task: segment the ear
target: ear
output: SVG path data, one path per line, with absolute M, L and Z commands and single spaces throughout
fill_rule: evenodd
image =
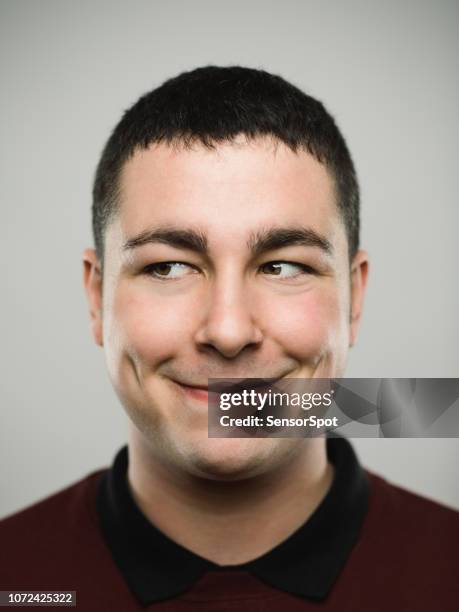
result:
M 359 250 L 353 259 L 351 266 L 351 289 L 350 312 L 350 339 L 349 346 L 351 347 L 355 345 L 357 338 L 358 332 L 363 306 L 368 274 L 369 265 L 367 252 Z
M 100 264 L 94 249 L 86 249 L 83 254 L 83 281 L 89 305 L 92 333 L 95 341 L 99 346 L 103 346 L 102 307 L 102 274 Z

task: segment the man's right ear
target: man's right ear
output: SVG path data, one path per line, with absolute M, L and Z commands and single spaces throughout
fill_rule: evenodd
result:
M 103 346 L 102 306 L 102 274 L 100 264 L 94 249 L 87 248 L 83 254 L 83 281 L 89 305 L 92 333 L 95 341 L 99 346 Z

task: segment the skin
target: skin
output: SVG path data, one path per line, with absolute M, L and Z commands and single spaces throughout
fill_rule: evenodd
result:
M 143 513 L 168 536 L 196 553 L 219 564 L 243 563 L 263 554 L 290 535 L 312 514 L 328 491 L 334 474 L 327 460 L 324 439 L 262 438 L 209 438 L 207 431 L 207 396 L 205 388 L 210 377 L 326 378 L 343 376 L 349 347 L 356 342 L 368 269 L 367 253 L 359 251 L 349 263 L 347 237 L 337 206 L 333 182 L 325 167 L 304 151 L 294 153 L 287 147 L 266 137 L 250 141 L 242 137 L 209 150 L 196 143 L 191 149 L 160 144 L 135 153 L 122 170 L 120 209 L 106 231 L 103 277 L 94 249 L 86 249 L 82 259 L 94 341 L 104 348 L 108 371 L 115 389 L 130 418 L 128 483 Z M 305 229 L 326 240 L 330 252 L 312 244 L 286 244 L 256 253 L 249 248 L 263 233 L 281 229 Z M 207 239 L 206 254 L 168 242 L 170 235 L 161 234 L 161 242 L 147 242 L 134 248 L 122 247 L 146 231 L 194 230 Z

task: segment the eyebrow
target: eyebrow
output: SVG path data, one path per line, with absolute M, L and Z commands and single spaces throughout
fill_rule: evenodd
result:
M 272 228 L 261 230 L 251 234 L 247 242 L 247 246 L 253 257 L 257 257 L 270 251 L 296 245 L 319 248 L 329 256 L 334 252 L 330 241 L 311 228 L 297 227 L 285 227 L 283 228 Z M 123 245 L 123 250 L 131 250 L 152 243 L 165 244 L 179 249 L 192 251 L 205 256 L 209 255 L 207 238 L 204 232 L 193 229 L 182 229 L 169 227 L 143 231 L 139 234 L 127 240 Z
M 180 249 L 193 251 L 202 254 L 207 254 L 208 250 L 208 245 L 205 233 L 191 229 L 159 228 L 152 230 L 147 230 L 126 241 L 123 246 L 123 250 L 131 250 L 150 243 L 159 243 L 169 245 Z
M 309 247 L 317 247 L 330 256 L 333 252 L 333 248 L 331 242 L 326 238 L 311 228 L 297 227 L 285 228 L 272 228 L 254 233 L 249 239 L 247 244 L 253 256 L 257 257 L 266 252 L 291 246 L 297 245 Z

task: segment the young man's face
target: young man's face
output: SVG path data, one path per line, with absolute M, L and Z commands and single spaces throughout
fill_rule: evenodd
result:
M 106 231 L 103 298 L 93 250 L 85 251 L 86 286 L 90 300 L 95 341 L 104 346 L 109 373 L 115 389 L 144 442 L 158 459 L 170 466 L 211 478 L 232 479 L 263 472 L 281 463 L 303 443 L 297 439 L 211 439 L 207 432 L 207 378 L 284 377 L 342 377 L 348 349 L 355 339 L 366 275 L 366 254 L 359 252 L 350 271 L 346 232 L 337 209 L 333 183 L 324 166 L 304 151 L 295 153 L 282 144 L 263 138 L 248 143 L 241 139 L 235 144 L 216 145 L 214 152 L 197 144 L 190 150 L 161 144 L 135 154 L 122 171 L 120 212 Z M 134 242 L 152 233 L 149 240 Z

